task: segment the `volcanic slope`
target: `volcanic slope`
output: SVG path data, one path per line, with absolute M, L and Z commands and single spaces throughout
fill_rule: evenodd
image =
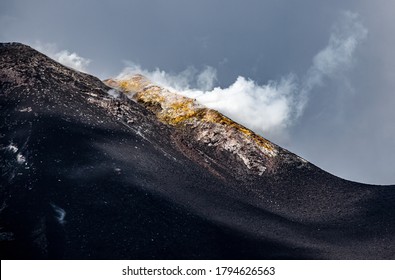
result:
M 204 107 L 190 99 L 157 86 L 140 75 L 102 81 L 92 76 L 69 69 L 27 46 L 16 43 L 2 43 L 0 47 L 0 166 L 1 170 L 0 193 L 0 252 L 2 259 L 262 259 L 393 259 L 395 255 L 395 186 L 373 186 L 347 181 L 336 177 L 263 138 L 219 113 Z

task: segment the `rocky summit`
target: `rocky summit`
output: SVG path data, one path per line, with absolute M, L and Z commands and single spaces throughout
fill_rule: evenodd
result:
M 27 46 L 17 43 L 2 43 L 0 47 L 0 253 L 3 259 L 395 259 L 395 186 L 376 186 L 347 181 L 330 174 L 235 122 L 218 112 L 200 105 L 194 100 L 170 91 L 139 75 L 101 81 L 94 77 L 68 68 Z

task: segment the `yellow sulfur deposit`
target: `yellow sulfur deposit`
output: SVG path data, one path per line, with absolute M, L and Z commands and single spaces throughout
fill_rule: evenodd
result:
M 276 155 L 276 150 L 270 142 L 241 125 L 235 122 L 216 111 L 202 106 L 193 99 L 179 95 L 168 90 L 152 84 L 148 79 L 141 75 L 135 75 L 130 77 L 126 77 L 121 79 L 110 79 L 104 81 L 107 85 L 122 91 L 131 98 L 142 104 L 148 109 L 155 113 L 159 120 L 167 124 L 175 126 L 196 122 L 220 124 L 227 128 L 234 129 L 239 132 L 247 138 L 253 141 L 271 155 Z

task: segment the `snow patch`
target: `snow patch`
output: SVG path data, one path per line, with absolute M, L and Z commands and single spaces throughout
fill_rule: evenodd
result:
M 59 223 L 63 225 L 65 222 L 66 211 L 62 208 L 54 204 L 51 204 L 52 207 L 55 212 L 55 217 Z
M 115 173 L 118 175 L 120 175 L 122 172 L 123 171 L 119 168 L 114 168 Z
M 15 145 L 11 143 L 12 144 L 9 144 L 6 148 L 6 150 L 10 151 L 14 153 L 16 153 L 18 151 L 18 147 Z
M 32 108 L 30 107 L 25 107 L 27 108 L 20 109 L 19 112 L 31 112 L 32 110 Z
M 22 154 L 18 153 L 16 158 L 18 163 L 21 164 L 25 163 L 26 161 L 26 159 Z

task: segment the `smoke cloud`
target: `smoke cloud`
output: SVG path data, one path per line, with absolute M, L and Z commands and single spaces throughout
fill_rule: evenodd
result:
M 36 42 L 33 45 L 37 50 L 43 53 L 62 64 L 69 67 L 82 72 L 87 72 L 88 66 L 91 61 L 78 55 L 77 53 L 66 50 L 57 50 L 56 44 L 45 44 L 40 42 Z
M 157 68 L 153 71 L 149 71 L 136 64 L 130 63 L 117 78 L 140 73 L 155 83 L 195 99 L 206 106 L 217 110 L 236 121 L 273 140 L 281 142 L 287 137 L 287 128 L 293 124 L 302 114 L 308 102 L 308 97 L 314 89 L 324 85 L 324 80 L 334 78 L 340 73 L 352 67 L 353 58 L 356 48 L 367 35 L 367 31 L 360 21 L 358 15 L 350 12 L 344 12 L 338 22 L 333 26 L 328 43 L 312 60 L 312 64 L 304 76 L 300 78 L 291 73 L 276 81 L 269 81 L 265 84 L 261 85 L 250 79 L 240 76 L 227 88 L 215 87 L 217 80 L 217 71 L 212 67 L 208 66 L 200 72 L 192 66 L 178 74 L 168 73 Z

